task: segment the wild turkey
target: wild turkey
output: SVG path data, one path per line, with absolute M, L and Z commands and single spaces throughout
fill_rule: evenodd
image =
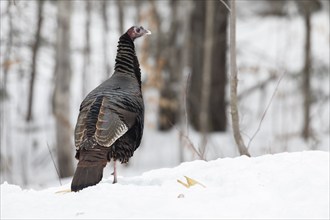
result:
M 103 176 L 103 169 L 110 160 L 114 159 L 114 183 L 117 183 L 116 161 L 118 160 L 122 163 L 127 163 L 129 159 L 140 144 L 143 132 L 144 122 L 144 105 L 141 90 L 141 76 L 139 64 L 137 57 L 135 53 L 134 40 L 144 35 L 152 33 L 142 27 L 133 26 L 124 34 L 119 39 L 115 66 L 115 70 L 112 76 L 88 94 L 81 104 L 80 111 L 75 129 L 75 139 L 76 153 L 75 157 L 79 160 L 71 185 L 71 191 L 78 191 L 89 186 L 95 185 L 100 182 Z

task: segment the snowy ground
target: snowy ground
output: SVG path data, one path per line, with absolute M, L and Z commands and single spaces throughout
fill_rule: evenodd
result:
M 19 218 L 48 219 L 63 218 L 67 219 L 74 218 L 80 219 L 117 218 L 211 218 L 268 218 L 300 218 L 313 219 L 318 218 L 329 219 L 329 152 L 315 151 L 305 151 L 294 153 L 283 153 L 252 158 L 244 157 L 219 159 L 207 162 L 203 161 L 186 162 L 175 168 L 161 169 L 151 171 L 135 177 L 119 177 L 119 184 L 111 185 L 112 179 L 106 178 L 99 184 L 76 193 L 55 193 L 61 190 L 69 188 L 69 184 L 38 191 L 32 189 L 24 190 L 18 186 L 5 183 L 1 184 L 1 219 Z M 187 188 L 177 182 L 177 178 L 184 182 L 184 175 L 193 178 L 207 187 L 197 185 Z
M 329 42 L 329 12 L 322 11 L 312 15 L 312 44 L 313 72 L 312 87 L 315 98 L 311 111 L 311 124 L 313 139 L 304 142 L 300 135 L 303 122 L 302 106 L 303 102 L 300 86 L 300 79 L 291 76 L 303 69 L 304 28 L 302 16 L 276 17 L 260 17 L 252 15 L 239 15 L 237 22 L 237 35 L 239 79 L 238 89 L 240 94 L 268 78 L 273 73 L 278 77 L 261 89 L 243 98 L 239 105 L 241 127 L 243 138 L 252 156 L 260 156 L 264 154 L 310 150 L 329 151 L 330 142 L 329 129 L 330 112 L 329 91 Z M 25 124 L 27 94 L 30 68 L 31 47 L 16 48 L 13 60 L 21 60 L 21 65 L 13 65 L 12 70 L 8 77 L 8 88 L 9 98 L 6 103 L 2 137 L 0 138 L 1 152 L 9 165 L 0 175 L 2 184 L 5 181 L 27 189 L 32 188 L 36 189 L 47 188 L 57 183 L 57 175 L 48 147 L 56 158 L 56 139 L 52 109 L 52 95 L 54 62 L 52 49 L 46 46 L 41 48 L 39 69 L 36 79 L 36 85 L 34 113 L 36 122 Z M 149 87 L 144 94 L 146 109 L 145 128 L 142 143 L 127 167 L 119 166 L 119 173 L 126 178 L 139 175 L 148 170 L 179 166 L 179 148 L 183 148 L 185 162 L 198 158 L 190 148 L 179 144 L 179 132 L 176 128 L 166 132 L 157 132 L 158 90 Z M 72 19 L 72 39 L 72 66 L 73 72 L 71 125 L 75 125 L 80 104 L 83 98 L 81 76 L 83 59 L 82 52 L 84 45 L 85 7 L 77 2 Z M 97 86 L 105 75 L 103 68 L 102 23 L 99 12 L 95 11 L 92 15 L 92 31 L 91 40 L 92 48 L 90 73 L 87 86 L 89 90 Z M 206 154 L 208 160 L 227 157 L 235 157 L 239 155 L 232 135 L 229 108 L 228 112 L 228 132 L 210 134 Z M 14 8 L 15 28 L 26 34 L 16 41 L 17 45 L 24 45 L 24 42 L 33 42 L 34 36 L 31 32 L 35 17 L 36 5 L 34 1 L 18 1 Z M 43 36 L 50 42 L 55 42 L 56 24 L 56 7 L 49 2 L 45 2 L 47 15 Z M 111 33 L 109 37 L 109 56 L 113 67 L 119 34 L 117 30 L 118 23 L 115 16 L 110 21 Z M 247 13 L 252 11 L 256 4 L 251 4 L 247 1 L 238 1 L 238 8 Z M 164 1 L 156 1 L 165 23 L 169 4 Z M 200 142 L 200 134 L 190 128 L 188 137 L 196 147 Z M 134 12 L 127 14 L 125 27 L 130 27 L 133 22 Z M 5 17 L 1 24 L 2 37 L 6 36 L 7 22 Z M 110 15 L 117 14 L 114 0 L 109 10 Z M 138 57 L 142 48 L 142 41 L 136 41 Z M 7 1 L 0 1 L 2 12 L 6 10 Z M 110 164 L 103 175 L 109 179 L 111 166 Z M 262 116 L 269 102 L 271 105 L 262 121 Z M 284 72 L 282 81 L 276 90 L 277 82 Z M 146 69 L 141 65 L 142 75 L 146 76 Z M 6 47 L 1 47 L 0 53 L 3 54 Z M 151 41 L 156 34 L 145 39 Z M 74 148 L 72 148 L 72 159 L 74 156 Z M 64 183 L 69 182 L 72 178 L 68 178 Z M 274 93 L 274 99 L 270 100 Z M 260 130 L 256 132 L 260 124 Z

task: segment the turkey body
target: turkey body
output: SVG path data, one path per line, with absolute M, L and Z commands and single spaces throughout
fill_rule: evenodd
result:
M 128 30 L 128 32 L 121 36 L 119 40 L 116 61 L 115 70 L 112 76 L 88 94 L 81 104 L 80 110 L 75 129 L 75 135 L 76 157 L 79 161 L 72 181 L 71 188 L 72 191 L 77 191 L 100 182 L 103 176 L 103 169 L 109 161 L 114 160 L 115 162 L 118 160 L 122 163 L 127 163 L 134 152 L 139 147 L 142 138 L 144 122 L 144 106 L 141 88 L 141 77 L 139 63 L 135 53 L 133 39 Z M 116 165 L 114 168 L 114 182 L 116 182 Z

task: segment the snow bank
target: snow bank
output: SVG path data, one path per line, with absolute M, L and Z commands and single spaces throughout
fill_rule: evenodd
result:
M 19 187 L 5 182 L 1 186 L 1 219 L 18 218 L 48 219 L 63 218 L 67 219 L 130 218 L 276 218 L 305 218 L 309 219 L 320 218 L 329 218 L 329 152 L 312 151 L 295 153 L 283 153 L 250 158 L 244 156 L 232 159 L 228 158 L 206 162 L 200 161 L 186 162 L 175 168 L 154 170 L 135 177 L 119 177 L 119 183 L 112 185 L 112 179 L 105 179 L 99 184 L 76 193 L 55 193 L 58 191 L 69 188 L 69 184 L 40 191 L 32 190 L 23 190 Z M 187 188 L 177 182 L 177 178 L 185 182 L 184 176 L 191 177 L 207 187 L 197 185 Z

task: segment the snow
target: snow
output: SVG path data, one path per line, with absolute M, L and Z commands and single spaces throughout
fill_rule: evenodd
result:
M 53 187 L 43 190 L 23 189 L 18 186 L 5 183 L 1 184 L 1 219 L 55 219 L 59 218 L 70 219 L 97 219 L 140 218 L 144 219 L 167 218 L 248 218 L 255 219 L 284 218 L 313 219 L 318 218 L 329 219 L 329 152 L 317 151 L 304 151 L 292 153 L 282 153 L 249 158 L 245 156 L 213 160 L 208 162 L 199 160 L 184 163 L 174 168 L 166 168 L 149 171 L 139 176 L 131 177 L 120 176 L 118 184 L 112 184 L 112 178 L 104 178 L 98 185 L 87 188 L 77 193 L 55 193 L 70 187 L 69 183 L 59 187 Z M 197 185 L 187 188 L 177 182 L 177 180 L 185 181 L 184 176 L 191 177 L 207 187 Z

